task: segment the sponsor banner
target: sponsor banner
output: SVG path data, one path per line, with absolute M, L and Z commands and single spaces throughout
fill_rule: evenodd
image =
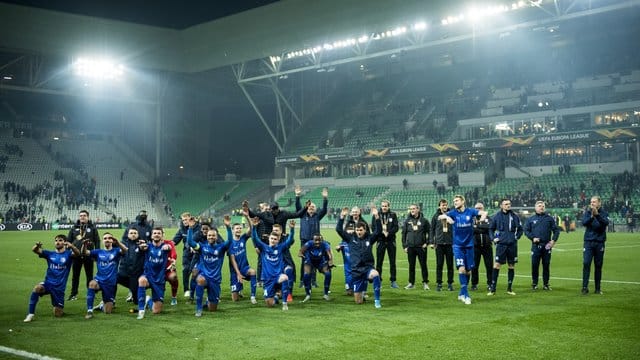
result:
M 31 223 L 0 223 L 0 231 L 23 231 L 40 230 L 44 229 L 44 224 L 40 223 L 33 224 Z
M 276 157 L 275 161 L 276 165 L 281 164 L 296 163 L 300 161 L 298 157 L 299 156 L 288 156 L 286 157 Z
M 349 153 L 331 153 L 329 154 L 312 154 L 295 156 L 281 157 L 276 157 L 275 159 L 276 165 L 288 164 L 309 163 L 340 160 L 349 159 Z
M 611 140 L 615 139 L 634 138 L 640 136 L 640 127 L 630 128 L 586 130 L 577 132 L 528 135 L 466 141 L 451 143 L 443 143 L 364 150 L 360 156 L 353 158 L 354 160 L 363 159 L 378 159 L 411 155 L 432 155 L 437 156 L 444 153 L 453 154 L 464 151 L 491 150 L 500 148 L 519 147 L 560 143 L 568 143 L 575 142 L 586 143 Z M 334 154 L 317 154 L 283 157 L 276 157 L 276 164 L 301 163 L 308 163 L 337 160 L 346 160 L 352 158 L 346 153 L 336 153 Z
M 97 222 L 99 223 L 94 223 L 97 229 L 119 229 L 121 228 L 121 224 L 119 223 L 103 222 Z M 50 227 L 54 230 L 68 230 L 72 228 L 75 224 L 76 223 L 62 224 L 55 224 L 55 223 Z

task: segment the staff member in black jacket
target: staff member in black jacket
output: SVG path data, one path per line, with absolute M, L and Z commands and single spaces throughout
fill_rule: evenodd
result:
M 447 287 L 449 291 L 453 291 L 453 278 L 454 274 L 453 261 L 453 230 L 451 225 L 444 220 L 437 220 L 440 215 L 445 214 L 449 211 L 447 199 L 440 199 L 437 209 L 431 221 L 431 229 L 429 242 L 431 247 L 435 249 L 436 255 L 436 272 L 437 286 L 436 291 L 442 291 L 443 275 L 443 268 L 446 261 L 447 268 Z
M 409 268 L 409 282 L 404 289 L 413 289 L 415 282 L 415 276 L 416 256 L 421 267 L 423 287 L 424 290 L 429 290 L 428 281 L 428 271 L 426 262 L 427 258 L 426 248 L 430 230 L 430 224 L 423 216 L 418 205 L 412 203 L 409 207 L 410 213 L 403 225 L 402 240 L 403 249 L 408 256 Z
M 67 238 L 79 249 L 80 249 L 85 241 L 88 241 L 86 249 L 90 251 L 94 249 L 100 249 L 100 238 L 97 230 L 95 226 L 89 218 L 89 212 L 86 210 L 81 210 L 78 215 L 78 219 L 74 225 L 70 230 Z M 94 263 L 91 257 L 82 255 L 73 258 L 72 273 L 72 287 L 70 295 L 67 300 L 77 300 L 80 275 L 81 270 L 84 266 L 86 281 L 86 288 L 93 278 L 94 270 Z
M 484 221 L 480 221 L 480 216 L 477 216 L 474 222 L 474 262 L 476 265 L 472 270 L 472 286 L 471 290 L 477 290 L 479 281 L 479 270 L 481 256 L 485 267 L 487 283 L 487 291 L 489 291 L 491 287 L 493 267 L 493 244 L 490 238 L 489 233 L 490 219 L 486 218 Z M 475 209 L 484 211 L 484 205 L 479 202 L 475 205 Z
M 535 214 L 527 219 L 525 223 L 524 230 L 525 235 L 532 241 L 531 255 L 532 273 L 532 290 L 538 290 L 539 269 L 540 263 L 542 260 L 543 274 L 543 290 L 551 290 L 549 285 L 551 253 L 554 246 L 559 236 L 560 230 L 553 217 L 545 212 L 545 204 L 542 200 L 535 203 Z
M 387 200 L 383 200 L 380 207 L 379 216 L 382 229 L 380 229 L 378 238 L 376 256 L 376 269 L 380 275 L 382 281 L 382 268 L 386 251 L 389 255 L 390 275 L 391 288 L 398 288 L 396 276 L 396 234 L 399 229 L 398 219 L 395 212 L 390 211 L 390 202 Z M 371 223 L 374 227 L 373 231 L 375 232 L 375 217 L 372 217 Z

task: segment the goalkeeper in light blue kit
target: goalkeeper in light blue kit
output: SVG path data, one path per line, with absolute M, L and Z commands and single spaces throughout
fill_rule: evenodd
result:
M 87 310 L 86 319 L 91 319 L 93 316 L 93 308 L 96 291 L 101 291 L 102 295 L 101 309 L 107 314 L 111 313 L 114 306 L 117 283 L 118 266 L 121 256 L 127 252 L 128 248 L 110 233 L 107 232 L 103 234 L 103 239 L 104 249 L 98 249 L 88 250 L 86 241 L 83 245 L 82 254 L 90 257 L 95 261 L 97 268 L 97 275 L 89 282 L 86 301 L 87 305 Z
M 438 215 L 438 220 L 443 220 L 453 225 L 453 250 L 455 263 L 459 273 L 459 279 L 461 286 L 458 299 L 467 305 L 471 305 L 471 299 L 468 291 L 468 287 L 471 271 L 474 266 L 474 235 L 473 226 L 476 216 L 480 216 L 480 221 L 484 221 L 487 215 L 487 211 L 478 210 L 474 208 L 465 208 L 465 197 L 461 195 L 455 195 L 453 202 L 454 208 L 445 214 Z
M 268 245 L 261 241 L 256 229 L 259 222 L 259 218 L 252 218 L 253 225 L 252 238 L 254 245 L 260 252 L 260 259 L 262 266 L 261 280 L 263 283 L 265 303 L 268 307 L 273 307 L 278 301 L 276 294 L 276 285 L 280 284 L 281 288 L 282 302 L 282 310 L 287 312 L 288 308 L 287 298 L 290 290 L 289 285 L 289 278 L 285 272 L 284 251 L 290 247 L 294 242 L 295 221 L 291 219 L 289 223 L 290 231 L 286 241 L 280 242 L 280 236 L 276 233 L 272 232 L 269 236 Z
M 207 233 L 207 242 L 203 243 L 196 242 L 194 238 L 194 228 L 196 224 L 195 218 L 191 217 L 188 221 L 187 239 L 189 246 L 200 253 L 200 260 L 197 266 L 198 274 L 196 281 L 197 284 L 195 290 L 196 309 L 195 316 L 202 317 L 204 289 L 207 288 L 208 309 L 213 312 L 217 310 L 220 296 L 222 276 L 222 270 L 225 254 L 229 249 L 231 245 L 231 238 L 223 243 L 218 243 L 218 237 L 217 230 L 212 228 Z

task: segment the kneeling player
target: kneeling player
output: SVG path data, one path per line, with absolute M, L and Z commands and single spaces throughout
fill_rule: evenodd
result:
M 152 240 L 150 244 L 140 244 L 139 249 L 145 253 L 144 269 L 143 273 L 138 280 L 138 289 L 137 293 L 138 301 L 138 315 L 137 319 L 142 320 L 145 314 L 145 308 L 149 306 L 154 314 L 161 313 L 164 299 L 166 266 L 171 249 L 170 245 L 164 243 L 162 228 L 157 227 L 152 230 Z M 151 287 L 152 291 L 151 297 L 145 297 L 146 289 Z
M 329 300 L 329 292 L 332 276 L 331 269 L 333 266 L 333 259 L 330 244 L 324 240 L 321 234 L 315 234 L 312 240 L 305 243 L 300 249 L 298 255 L 303 258 L 304 270 L 304 283 L 306 295 L 303 302 L 307 302 L 311 297 L 311 283 L 312 275 L 315 270 L 320 271 L 324 274 L 325 278 L 324 285 L 324 293 L 323 297 L 325 300 Z
M 374 304 L 376 308 L 381 308 L 380 295 L 380 278 L 379 274 L 374 267 L 374 260 L 372 247 L 376 240 L 381 228 L 378 212 L 376 208 L 372 207 L 371 212 L 376 220 L 375 232 L 367 236 L 366 223 L 358 221 L 355 225 L 355 234 L 348 234 L 343 231 L 343 226 L 344 220 L 348 213 L 348 209 L 343 209 L 335 229 L 344 242 L 349 243 L 350 255 L 351 277 L 354 299 L 357 304 L 362 304 L 364 301 L 364 295 L 367 289 L 368 282 L 373 282 L 374 290 Z
M 282 311 L 288 310 L 287 298 L 289 294 L 289 277 L 285 274 L 283 254 L 285 249 L 289 248 L 294 243 L 294 236 L 295 220 L 289 221 L 290 231 L 286 242 L 279 242 L 279 238 L 278 234 L 272 232 L 269 236 L 269 244 L 264 244 L 260 239 L 255 228 L 258 223 L 258 219 L 252 219 L 254 225 L 252 239 L 255 247 L 260 250 L 260 260 L 262 263 L 262 276 L 261 280 L 263 281 L 265 302 L 268 307 L 272 307 L 279 302 L 275 294 L 277 284 L 281 284 L 282 298 Z
M 236 223 L 230 226 L 231 219 L 227 214 L 224 218 L 224 223 L 227 229 L 227 236 L 231 241 L 231 247 L 229 250 L 230 280 L 232 296 L 232 301 L 237 301 L 242 297 L 241 293 L 243 288 L 243 280 L 250 280 L 251 303 L 256 305 L 257 301 L 255 296 L 256 292 L 256 272 L 249 264 L 246 253 L 246 243 L 251 235 L 252 229 L 251 225 L 248 232 L 242 234 L 242 224 Z
M 207 243 L 197 243 L 194 238 L 193 229 L 195 225 L 195 219 L 189 219 L 189 228 L 187 232 L 187 240 L 189 245 L 200 253 L 200 260 L 198 264 L 198 273 L 196 281 L 197 285 L 195 291 L 196 308 L 195 317 L 202 317 L 204 289 L 207 288 L 208 306 L 209 311 L 217 311 L 220 295 L 220 286 L 222 279 L 221 271 L 224 260 L 224 256 L 230 246 L 230 239 L 223 243 L 217 243 L 217 231 L 214 229 L 210 229 L 207 234 Z
M 47 263 L 47 270 L 44 281 L 36 285 L 31 293 L 28 314 L 23 322 L 31 322 L 35 315 L 35 309 L 40 297 L 50 294 L 52 306 L 54 307 L 54 316 L 59 317 L 63 316 L 64 300 L 64 294 L 68 277 L 72 263 L 72 257 L 80 256 L 80 251 L 68 241 L 65 235 L 60 234 L 55 237 L 55 251 L 42 250 L 42 242 L 36 243 L 31 250 L 40 257 L 46 259 Z
M 114 306 L 117 283 L 117 271 L 119 262 L 122 255 L 127 252 L 128 248 L 122 243 L 117 240 L 112 234 L 107 232 L 103 236 L 104 249 L 96 249 L 88 251 L 83 244 L 83 254 L 94 259 L 97 267 L 97 273 L 94 279 L 89 282 L 87 294 L 87 313 L 85 318 L 89 319 L 93 317 L 93 310 L 95 295 L 96 291 L 102 291 L 102 309 L 104 313 L 110 314 Z

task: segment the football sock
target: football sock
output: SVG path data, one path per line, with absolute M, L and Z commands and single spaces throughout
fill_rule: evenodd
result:
M 310 295 L 311 291 L 311 274 L 305 273 L 304 273 L 303 277 L 303 281 L 306 295 Z
M 256 293 L 257 279 L 256 275 L 251 275 L 250 278 L 250 286 L 251 296 L 254 297 L 255 297 Z
M 332 276 L 332 272 L 330 271 L 328 271 L 324 273 L 325 278 L 324 281 L 324 293 L 325 295 L 329 293 Z
M 34 291 L 34 292 L 31 293 L 29 304 L 29 314 L 35 314 L 35 309 L 40 297 L 39 294 Z
M 137 295 L 138 301 L 138 310 L 141 310 L 139 311 L 145 310 L 145 295 L 146 289 L 142 287 L 138 287 Z
M 373 278 L 374 297 L 374 299 L 379 301 L 380 299 L 380 293 L 381 283 L 380 276 L 377 276 Z
M 514 279 L 515 273 L 515 269 L 510 268 L 509 270 L 508 268 L 508 289 L 512 289 L 512 284 Z
M 203 307 L 204 286 L 200 285 L 196 285 L 195 290 L 196 310 L 197 311 L 202 311 Z
M 468 296 L 467 285 L 468 287 L 468 275 L 465 273 L 459 273 L 459 277 L 460 285 L 461 285 L 459 294 L 464 296 Z
M 86 298 L 87 308 L 88 310 L 92 310 L 93 308 L 94 301 L 95 297 L 95 290 L 91 288 L 88 288 L 87 293 L 87 300 Z

